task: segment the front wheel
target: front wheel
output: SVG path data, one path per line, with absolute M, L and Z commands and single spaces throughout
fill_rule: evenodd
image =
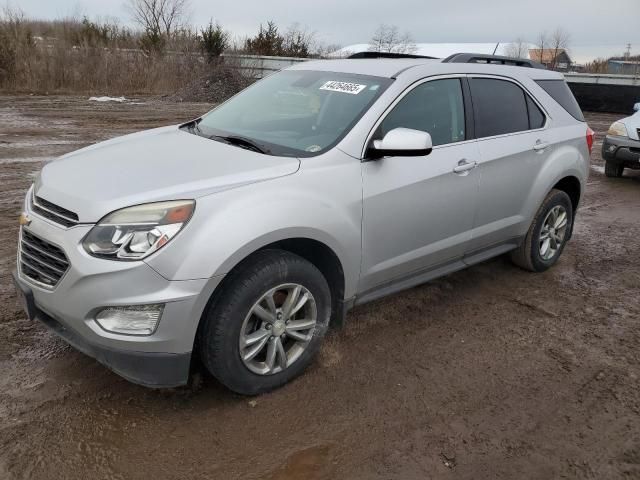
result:
M 605 161 L 605 176 L 612 178 L 618 178 L 623 176 L 624 169 L 624 165 L 622 164 L 610 161 Z
M 520 267 L 530 271 L 539 272 L 545 271 L 557 262 L 564 248 L 572 230 L 573 222 L 573 207 L 569 196 L 563 191 L 554 189 L 547 196 L 538 210 L 522 244 L 512 252 L 511 257 L 513 262 Z
M 288 382 L 302 373 L 312 361 L 318 351 L 328 326 L 331 312 L 331 294 L 325 278 L 315 266 L 306 260 L 289 252 L 278 250 L 265 250 L 254 255 L 244 262 L 230 274 L 203 319 L 204 323 L 199 334 L 199 343 L 202 361 L 212 375 L 234 392 L 247 395 L 254 395 L 272 390 Z

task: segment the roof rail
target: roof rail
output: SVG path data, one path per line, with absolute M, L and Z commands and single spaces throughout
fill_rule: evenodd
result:
M 388 58 L 399 58 L 422 59 L 437 59 L 437 57 L 428 56 L 405 53 L 380 52 L 374 51 L 364 51 L 349 55 L 347 58 L 350 59 L 365 59 Z
M 472 63 L 493 64 L 506 65 L 542 69 L 547 69 L 543 64 L 531 60 L 525 59 L 485 54 L 465 53 L 456 53 L 442 60 L 443 63 Z

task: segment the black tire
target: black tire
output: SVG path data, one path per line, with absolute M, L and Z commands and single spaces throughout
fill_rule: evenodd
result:
M 301 257 L 283 250 L 265 250 L 256 253 L 236 267 L 227 277 L 220 291 L 216 293 L 204 316 L 198 338 L 201 360 L 211 374 L 232 391 L 245 395 L 256 395 L 278 388 L 300 375 L 312 362 L 319 349 L 329 324 L 331 313 L 331 293 L 325 277 L 313 264 Z M 304 286 L 313 296 L 317 310 L 317 324 L 312 338 L 299 358 L 283 371 L 268 375 L 262 375 L 252 372 L 241 359 L 239 341 L 243 321 L 256 301 L 269 290 L 284 283 L 296 283 Z
M 605 176 L 612 178 L 618 178 L 623 176 L 624 165 L 619 163 L 610 161 L 605 161 Z
M 541 272 L 546 270 L 555 264 L 561 255 L 567 242 L 570 238 L 573 227 L 573 207 L 570 198 L 564 191 L 553 189 L 545 198 L 538 210 L 522 244 L 516 249 L 512 251 L 511 256 L 512 261 L 518 266 L 526 270 L 534 272 Z M 540 253 L 539 238 L 543 223 L 548 214 L 554 207 L 559 205 L 563 206 L 567 213 L 567 228 L 562 243 L 554 255 L 548 260 L 543 259 Z

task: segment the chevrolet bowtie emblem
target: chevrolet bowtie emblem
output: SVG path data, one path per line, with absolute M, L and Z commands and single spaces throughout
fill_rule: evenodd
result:
M 31 221 L 32 221 L 29 216 L 26 213 L 22 212 L 19 218 L 19 224 L 22 226 L 26 226 L 30 225 Z

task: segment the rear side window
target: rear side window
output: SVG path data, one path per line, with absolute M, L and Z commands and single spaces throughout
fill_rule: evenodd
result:
M 541 87 L 558 103 L 571 115 L 579 121 L 584 122 L 585 120 L 579 105 L 568 86 L 564 80 L 537 80 L 536 83 Z
M 475 115 L 476 134 L 478 138 L 493 136 L 529 130 L 529 114 L 526 97 L 524 91 L 514 83 L 504 80 L 481 78 L 471 78 L 470 83 Z

